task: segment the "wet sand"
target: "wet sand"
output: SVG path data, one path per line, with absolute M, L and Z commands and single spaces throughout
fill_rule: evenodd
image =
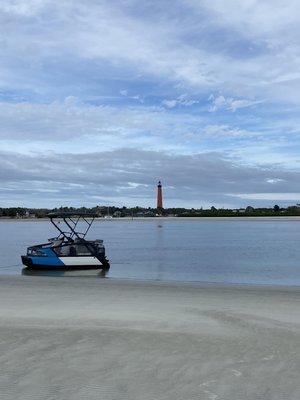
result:
M 89 278 L 7 277 L 1 276 L 0 284 L 0 398 L 4 400 L 57 400 L 97 400 L 116 400 L 121 399 L 136 400 L 188 400 L 192 399 L 211 400 L 284 400 L 300 400 L 299 376 L 300 366 L 300 288 L 286 287 L 257 287 L 228 285 L 148 283 Z

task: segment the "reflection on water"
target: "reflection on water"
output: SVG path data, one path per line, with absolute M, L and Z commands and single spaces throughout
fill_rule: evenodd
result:
M 27 267 L 22 269 L 22 275 L 33 276 L 40 276 L 63 277 L 81 277 L 102 278 L 106 278 L 108 272 L 104 270 L 94 269 L 89 270 L 85 269 L 81 269 L 56 270 L 52 270 L 48 269 L 48 270 L 37 269 L 27 268 Z
M 156 280 L 160 281 L 163 280 L 164 268 L 164 264 L 168 261 L 166 260 L 165 259 L 165 254 L 164 247 L 165 249 L 164 232 L 163 226 L 161 223 L 157 223 L 157 232 L 156 237 L 155 246 L 159 255 L 157 261 L 157 275 Z

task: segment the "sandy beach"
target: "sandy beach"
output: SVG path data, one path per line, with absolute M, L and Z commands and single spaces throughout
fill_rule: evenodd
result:
M 209 400 L 284 399 L 300 400 L 299 374 L 300 362 L 300 287 L 265 287 L 222 285 L 151 283 L 89 278 L 7 277 L 1 276 L 0 281 L 0 398 L 4 400 L 30 399 L 57 400 L 77 399 L 180 400 L 198 399 Z

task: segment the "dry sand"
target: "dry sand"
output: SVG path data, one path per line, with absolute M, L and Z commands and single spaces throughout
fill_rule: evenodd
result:
M 7 400 L 70 400 L 116 400 L 120 399 L 137 400 L 193 400 L 256 400 L 261 399 L 300 400 L 300 288 L 164 284 L 80 278 L 14 277 L 0 277 L 0 400 Z

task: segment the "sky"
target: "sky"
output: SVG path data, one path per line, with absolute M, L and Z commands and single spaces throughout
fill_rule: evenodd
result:
M 231 207 L 287 205 L 300 203 L 300 6 L 299 0 L 84 0 L 0 0 L 0 206 L 44 207 L 113 205 L 120 206 L 155 206 L 156 181 L 162 180 L 166 207 Z

